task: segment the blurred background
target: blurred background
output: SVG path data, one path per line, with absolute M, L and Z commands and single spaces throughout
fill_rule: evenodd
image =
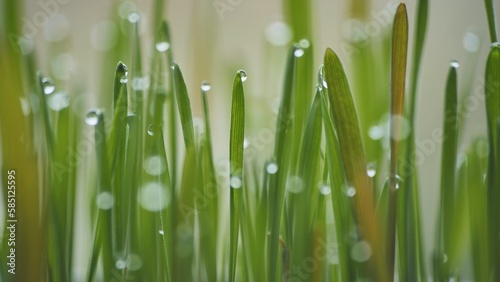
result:
M 195 116 L 202 116 L 198 93 L 201 82 L 206 79 L 212 86 L 210 100 L 217 161 L 227 159 L 229 124 L 229 101 L 232 77 L 239 68 L 247 71 L 248 123 L 247 139 L 251 142 L 262 125 L 267 126 L 280 94 L 285 57 L 294 32 L 286 25 L 281 0 L 170 0 L 162 13 L 169 23 L 175 60 L 182 68 L 191 97 Z M 153 0 L 123 1 L 116 10 L 111 0 L 40 0 L 26 1 L 23 21 L 25 33 L 32 34 L 35 42 L 38 63 L 45 73 L 53 72 L 58 80 L 67 81 L 82 91 L 82 121 L 86 109 L 111 102 L 111 93 L 103 93 L 100 85 L 106 52 L 118 44 L 117 35 L 124 28 L 109 19 L 120 17 L 126 19 L 131 11 L 138 11 L 141 16 L 141 29 L 144 69 L 148 70 L 153 48 L 153 35 L 151 27 Z M 460 62 L 459 75 L 460 93 L 469 92 L 473 95 L 468 107 L 466 129 L 461 148 L 468 146 L 470 138 L 486 133 L 484 103 L 482 99 L 485 61 L 489 47 L 486 16 L 483 1 L 451 0 L 430 1 L 428 30 L 426 38 L 417 99 L 417 145 L 431 139 L 433 130 L 442 127 L 445 80 L 451 59 Z M 366 51 L 362 48 L 353 48 L 350 42 L 358 36 L 368 36 L 368 43 L 380 41 L 390 32 L 390 21 L 399 1 L 366 1 L 364 23 L 352 19 L 353 10 L 351 1 L 337 0 L 311 0 L 314 37 L 310 43 L 314 51 L 314 66 L 319 68 L 326 47 L 330 47 L 338 53 L 347 71 L 351 70 L 351 56 Z M 434 240 L 439 197 L 440 143 L 426 149 L 425 157 L 419 162 L 420 192 L 426 251 L 430 253 Z M 416 0 L 406 1 L 410 21 L 409 62 L 412 54 Z M 50 16 L 41 24 L 36 24 L 41 10 Z M 360 27 L 365 27 L 365 35 L 359 35 Z M 54 53 L 54 44 L 60 48 Z

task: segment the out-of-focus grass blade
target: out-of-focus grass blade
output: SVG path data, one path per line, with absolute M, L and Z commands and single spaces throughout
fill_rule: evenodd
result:
M 277 173 L 270 176 L 269 182 L 268 223 L 270 231 L 269 241 L 268 266 L 268 281 L 273 281 L 277 280 L 278 266 L 279 236 L 281 229 L 281 224 L 286 180 L 288 175 L 289 163 L 292 142 L 290 141 L 291 135 L 293 115 L 292 110 L 293 87 L 296 73 L 296 59 L 295 52 L 301 48 L 295 44 L 289 51 L 285 74 L 283 89 L 283 93 L 277 121 L 274 154 L 278 169 Z
M 96 201 L 98 211 L 92 246 L 91 259 L 87 276 L 87 281 L 94 281 L 94 278 L 100 253 L 102 254 L 103 272 L 103 277 L 105 281 L 110 281 L 111 277 L 111 272 L 114 267 L 113 252 L 112 223 L 112 213 L 114 202 L 114 196 L 111 189 L 111 171 L 109 167 L 109 163 L 107 157 L 107 148 L 105 126 L 103 114 L 98 110 L 90 110 L 87 114 L 86 118 L 89 124 L 95 124 L 96 157 L 97 161 L 98 183 L 98 193 Z
M 487 191 L 484 176 L 487 170 L 487 140 L 479 138 L 472 142 L 472 144 L 467 153 L 467 177 L 468 199 L 471 245 L 473 269 L 475 281 L 488 281 L 492 268 L 489 255 L 490 248 L 489 244 L 488 223 L 488 208 Z
M 186 147 L 192 147 L 195 143 L 193 123 L 192 113 L 189 95 L 188 94 L 186 85 L 181 71 L 178 65 L 174 62 L 172 66 L 173 70 L 174 90 L 178 105 L 184 138 L 184 140 Z
M 245 107 L 243 81 L 246 80 L 246 73 L 241 70 L 237 72 L 234 80 L 232 96 L 231 121 L 230 138 L 230 253 L 229 280 L 235 282 L 238 241 L 239 227 L 241 207 L 241 191 L 243 184 L 243 160 L 244 138 L 245 116 Z
M 491 42 L 497 42 L 496 23 L 494 9 L 493 0 L 484 0 L 487 16 L 488 20 L 488 24 Z
M 450 244 L 452 237 L 456 235 L 452 233 L 452 226 L 455 198 L 455 190 L 458 134 L 457 127 L 457 71 L 456 67 L 452 65 L 449 72 L 446 88 L 445 103 L 444 111 L 443 136 L 447 136 L 442 145 L 441 174 L 440 206 L 437 242 L 434 258 L 434 272 L 435 278 L 441 281 L 451 277 L 448 260 L 442 258 L 447 258 L 452 246 Z
M 500 239 L 498 235 L 500 232 L 500 221 L 497 220 L 500 213 L 500 184 L 500 176 L 498 173 L 500 166 L 500 146 L 499 142 L 500 138 L 499 131 L 497 124 L 500 118 L 500 46 L 497 44 L 493 44 L 488 57 L 486 66 L 485 83 L 485 97 L 488 126 L 488 141 L 489 145 L 488 156 L 488 171 L 487 175 L 488 191 L 487 199 L 488 199 L 488 210 L 490 237 L 491 262 L 496 261 L 496 256 L 500 250 Z M 500 279 L 500 270 L 493 268 L 493 280 Z
M 401 184 L 398 178 L 398 161 L 400 158 L 400 152 L 402 120 L 404 119 L 404 103 L 406 72 L 408 37 L 408 19 L 405 4 L 401 3 L 398 8 L 394 19 L 392 39 L 391 78 L 391 108 L 390 131 L 390 164 L 388 198 L 388 202 L 386 240 L 386 251 L 385 255 L 388 263 L 389 282 L 393 280 L 395 255 L 396 233 L 397 195 L 397 190 Z
M 313 233 L 315 212 L 316 213 L 320 187 L 318 174 L 320 161 L 320 152 L 322 133 L 321 98 L 321 90 L 318 89 L 311 107 L 305 131 L 303 135 L 302 148 L 300 153 L 298 178 L 293 179 L 294 187 L 288 186 L 290 190 L 288 194 L 288 216 L 290 218 L 292 234 L 289 233 L 290 239 L 291 266 L 299 266 L 308 257 L 312 257 L 312 244 L 309 242 L 314 242 Z
M 376 223 L 375 209 L 373 201 L 373 186 L 367 174 L 366 167 L 366 161 L 362 144 L 357 116 L 347 79 L 340 61 L 336 54 L 331 49 L 327 49 L 324 59 L 325 75 L 333 119 L 338 135 L 342 159 L 344 166 L 347 182 L 356 192 L 352 198 L 354 207 L 357 224 L 363 230 L 362 239 L 367 241 L 372 249 L 372 255 L 369 261 L 370 271 L 372 278 L 382 282 L 387 280 L 387 270 L 384 262 L 382 250 L 380 243 L 381 235 Z

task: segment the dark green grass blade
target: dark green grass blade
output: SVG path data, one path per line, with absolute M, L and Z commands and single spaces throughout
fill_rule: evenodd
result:
M 500 190 L 500 176 L 498 173 L 500 166 L 500 146 L 499 142 L 500 138 L 499 131 L 497 125 L 500 118 L 500 45 L 494 44 L 491 49 L 487 61 L 485 79 L 485 97 L 488 126 L 488 141 L 489 145 L 488 158 L 488 171 L 487 175 L 488 191 L 487 197 L 488 199 L 488 214 L 489 220 L 491 260 L 492 262 L 496 260 L 496 256 L 500 250 L 500 239 L 497 234 L 500 234 L 500 223 L 498 220 L 500 213 Z M 493 274 L 493 280 L 500 279 L 500 270 L 495 268 Z
M 103 272 L 103 277 L 107 282 L 111 277 L 111 272 L 114 267 L 112 249 L 113 251 L 112 224 L 112 214 L 114 198 L 111 188 L 111 172 L 107 156 L 107 147 L 104 118 L 102 113 L 97 110 L 90 110 L 87 116 L 97 120 L 95 127 L 96 152 L 98 179 L 98 195 L 96 201 L 99 209 L 97 215 L 96 226 L 94 230 L 93 242 L 90 262 L 87 274 L 87 281 L 94 281 L 94 278 L 100 253 L 102 254 Z
M 440 205 L 439 219 L 439 225 L 437 237 L 437 243 L 434 260 L 434 275 L 439 281 L 450 278 L 451 274 L 447 260 L 442 258 L 447 256 L 451 250 L 450 242 L 455 234 L 452 234 L 452 225 L 454 209 L 455 195 L 455 181 L 456 175 L 457 149 L 458 138 L 457 123 L 457 71 L 455 67 L 451 65 L 446 86 L 445 104 L 444 111 L 443 136 L 447 136 L 442 145 L 441 174 Z
M 410 91 L 409 94 L 408 115 L 410 126 L 410 132 L 408 139 L 404 148 L 405 164 L 399 173 L 403 180 L 403 188 L 399 192 L 400 196 L 398 197 L 400 204 L 398 208 L 398 222 L 406 222 L 405 228 L 398 226 L 398 238 L 403 241 L 399 243 L 399 276 L 403 279 L 409 279 L 426 280 L 427 276 L 425 266 L 425 252 L 423 251 L 422 232 L 421 228 L 418 179 L 418 171 L 415 162 L 415 134 L 416 122 L 415 124 L 417 89 L 418 89 L 420 69 L 427 28 L 429 3 L 428 5 L 428 0 L 420 0 L 418 3 L 413 55 Z
M 331 49 L 327 49 L 324 60 L 325 72 L 325 77 L 328 87 L 328 91 L 332 114 L 334 123 L 337 130 L 346 177 L 347 183 L 356 189 L 356 193 L 352 199 L 357 223 L 364 232 L 363 237 L 371 247 L 373 252 L 371 259 L 369 261 L 371 276 L 375 279 L 381 281 L 387 280 L 387 271 L 384 263 L 381 245 L 379 244 L 381 236 L 376 224 L 375 209 L 373 201 L 374 197 L 373 186 L 366 172 L 366 161 L 362 144 L 357 116 L 349 86 L 341 63 L 338 57 Z
M 270 176 L 269 185 L 269 201 L 268 228 L 270 231 L 269 241 L 268 266 L 268 281 L 275 281 L 277 277 L 278 269 L 279 233 L 280 235 L 284 199 L 285 185 L 289 167 L 289 160 L 291 152 L 291 135 L 293 115 L 292 110 L 293 87 L 296 73 L 296 62 L 297 58 L 294 53 L 301 47 L 294 45 L 289 51 L 285 74 L 283 89 L 283 93 L 276 126 L 276 132 L 274 153 L 274 157 L 278 166 L 278 172 Z
M 488 281 L 492 268 L 489 255 L 490 248 L 489 244 L 488 221 L 488 205 L 486 184 L 484 180 L 484 176 L 487 170 L 487 140 L 481 138 L 473 141 L 473 142 L 467 153 L 467 159 L 468 163 L 467 170 L 468 203 L 469 211 L 470 231 L 471 243 L 472 259 L 475 281 Z
M 494 10 L 493 0 L 484 0 L 487 15 L 489 31 L 491 42 L 497 42 L 496 22 Z
M 125 216 L 128 208 L 126 204 L 128 202 L 126 194 L 123 189 L 125 180 L 125 157 L 126 135 L 128 108 L 128 93 L 127 89 L 128 81 L 128 71 L 126 66 L 120 61 L 116 67 L 114 86 L 114 101 L 112 125 L 109 137 L 108 158 L 110 162 L 111 183 L 113 194 L 115 199 L 115 203 L 113 211 L 113 251 L 124 251 L 126 227 Z
M 178 104 L 178 108 L 180 115 L 181 123 L 184 136 L 184 140 L 186 147 L 194 146 L 195 143 L 192 113 L 189 95 L 188 94 L 186 85 L 181 71 L 177 63 L 173 63 L 173 70 L 174 90 L 175 94 Z
M 398 179 L 398 164 L 400 157 L 401 135 L 401 130 L 404 113 L 404 104 L 407 56 L 408 40 L 408 20 L 405 4 L 400 4 L 398 8 L 394 19 L 392 39 L 391 78 L 391 109 L 390 132 L 390 163 L 388 199 L 388 214 L 386 236 L 386 252 L 385 254 L 388 265 L 389 282 L 393 280 L 394 270 L 396 235 L 397 195 L 397 190 L 401 184 Z
M 243 151 L 245 119 L 245 106 L 243 84 L 242 78 L 246 79 L 246 73 L 240 70 L 237 73 L 234 80 L 232 96 L 231 121 L 230 140 L 230 252 L 229 281 L 235 281 L 237 256 L 238 240 L 241 205 L 241 191 L 243 184 Z

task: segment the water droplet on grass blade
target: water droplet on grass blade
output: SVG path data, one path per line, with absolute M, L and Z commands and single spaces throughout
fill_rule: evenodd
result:
M 248 138 L 244 138 L 243 146 L 245 150 L 246 149 L 250 146 L 250 140 L 249 142 Z
M 299 46 L 304 49 L 306 49 L 310 47 L 310 43 L 309 40 L 305 39 L 301 39 L 299 42 Z
M 49 78 L 45 77 L 41 79 L 41 82 L 44 94 L 50 94 L 54 92 L 55 88 L 53 81 Z
M 167 207 L 170 203 L 170 197 L 165 188 L 161 183 L 157 182 L 151 182 L 144 185 L 140 190 L 138 199 L 140 204 L 143 209 L 153 212 L 157 212 L 162 210 Z
M 347 196 L 352 198 L 353 197 L 356 195 L 356 189 L 354 187 L 350 186 L 346 189 L 346 194 Z
M 450 61 L 450 66 L 456 69 L 459 68 L 460 65 L 458 61 L 454 59 Z
M 500 42 L 493 42 L 490 47 L 493 48 L 500 48 Z
M 141 18 L 140 14 L 137 12 L 133 11 L 129 13 L 128 17 L 128 21 L 131 23 L 137 23 Z
M 399 124 L 399 128 L 400 128 L 399 132 L 392 132 L 391 130 L 391 137 L 393 140 L 400 141 L 405 140 L 409 135 L 411 130 L 409 121 L 404 117 L 400 115 L 392 115 L 391 118 L 391 123 L 395 124 Z
M 155 47 L 158 52 L 163 52 L 161 53 L 168 51 L 170 47 L 170 43 L 169 43 L 165 41 L 160 41 L 155 44 Z
M 238 71 L 242 82 L 246 81 L 247 79 L 247 74 L 244 70 L 240 70 Z
M 277 173 L 278 169 L 278 165 L 276 163 L 272 162 L 271 162 L 267 164 L 266 169 L 267 173 L 272 174 L 273 174 Z
M 144 168 L 146 172 L 150 175 L 161 175 L 164 171 L 165 173 L 166 168 L 165 164 L 163 160 L 160 156 L 150 156 L 145 160 L 144 164 Z
M 229 183 L 231 188 L 238 189 L 242 187 L 242 181 L 241 177 L 237 176 L 231 176 Z
M 367 164 L 367 175 L 372 178 L 373 177 L 376 175 L 376 163 L 372 162 L 371 162 Z
M 331 187 L 327 184 L 322 184 L 319 186 L 319 190 L 322 195 L 326 196 L 330 194 L 331 192 Z
M 47 102 L 49 108 L 54 111 L 59 111 L 69 106 L 69 96 L 64 92 L 57 92 L 48 97 Z
M 114 204 L 114 198 L 112 194 L 108 192 L 103 192 L 98 195 L 96 200 L 96 204 L 98 208 L 104 210 L 108 210 L 112 208 Z
M 164 236 L 164 230 L 159 230 L 158 233 L 163 236 Z
M 122 259 L 118 259 L 115 264 L 115 266 L 116 268 L 121 270 L 125 268 L 126 266 L 126 261 Z
M 147 131 L 148 135 L 153 136 L 158 132 L 160 131 L 159 126 L 155 124 L 150 124 L 147 129 Z
M 299 193 L 303 191 L 305 187 L 304 186 L 303 180 L 298 176 L 292 176 L 288 178 L 286 184 L 286 188 L 289 192 L 294 193 Z
M 322 85 L 322 87 L 327 88 L 328 88 L 327 84 L 324 78 L 324 66 L 325 65 L 321 64 L 318 70 L 318 84 Z
M 119 7 L 118 8 L 118 12 L 119 16 L 123 19 L 127 19 L 131 12 L 133 12 L 137 10 L 137 8 L 134 2 L 132 1 L 122 1 Z
M 128 82 L 128 78 L 126 74 L 122 76 L 119 81 L 121 82 L 119 83 L 127 83 Z
M 364 241 L 360 241 L 353 245 L 350 253 L 353 260 L 357 262 L 365 262 L 369 260 L 372 254 L 372 250 L 370 245 L 368 242 Z
M 203 81 L 200 88 L 201 88 L 202 91 L 207 92 L 211 90 L 211 86 L 208 81 Z
M 304 54 L 304 50 L 300 47 L 298 48 L 294 51 L 294 56 L 298 58 L 303 56 Z
M 87 113 L 85 118 L 85 122 L 89 125 L 94 126 L 98 123 L 99 117 L 99 116 L 101 113 L 102 112 L 98 109 L 97 109 L 93 108 L 95 109 L 90 109 Z

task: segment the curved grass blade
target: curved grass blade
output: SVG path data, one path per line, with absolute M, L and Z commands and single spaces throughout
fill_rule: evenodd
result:
M 195 143 L 194 131 L 192 113 L 189 95 L 188 94 L 186 85 L 181 71 L 178 65 L 174 62 L 172 66 L 173 70 L 174 91 L 178 104 L 178 108 L 180 115 L 181 123 L 184 136 L 185 147 L 194 147 Z
M 398 7 L 394 20 L 392 37 L 391 80 L 391 104 L 390 137 L 390 164 L 388 198 L 388 214 L 386 236 L 386 251 L 385 255 L 388 263 L 389 282 L 393 280 L 394 270 L 396 236 L 397 190 L 401 184 L 398 179 L 398 161 L 400 157 L 401 130 L 404 113 L 404 102 L 407 58 L 408 36 L 408 19 L 405 4 L 401 3 Z
M 362 238 L 368 242 L 372 249 L 372 256 L 369 261 L 370 268 L 369 273 L 377 281 L 387 281 L 387 271 L 384 264 L 382 249 L 379 243 L 381 234 L 377 227 L 376 222 L 375 209 L 373 201 L 373 186 L 366 172 L 366 161 L 362 144 L 358 120 L 348 82 L 341 63 L 338 57 L 332 50 L 328 48 L 324 56 L 325 77 L 328 87 L 328 91 L 332 114 L 334 123 L 338 133 L 339 143 L 346 176 L 347 183 L 356 190 L 356 194 L 352 197 L 356 220 L 358 225 L 363 231 Z
M 497 38 L 496 23 L 494 9 L 493 0 L 484 0 L 487 15 L 490 38 L 492 43 L 498 41 Z
M 487 60 L 485 79 L 485 97 L 488 126 L 488 141 L 489 145 L 488 156 L 488 170 L 487 174 L 488 196 L 488 209 L 491 258 L 491 262 L 496 261 L 496 255 L 500 250 L 500 240 L 498 236 L 500 233 L 500 223 L 497 219 L 500 214 L 500 205 L 497 204 L 500 202 L 500 176 L 498 173 L 500 166 L 500 132 L 497 125 L 500 118 L 500 46 L 497 44 L 493 44 Z M 500 270 L 493 268 L 493 280 L 500 279 Z
M 97 120 L 95 127 L 96 155 L 97 162 L 98 182 L 98 188 L 99 192 L 96 200 L 99 208 L 97 215 L 96 226 L 94 230 L 91 258 L 87 275 L 87 281 L 94 281 L 94 278 L 100 253 L 102 254 L 103 272 L 105 281 L 111 280 L 111 270 L 114 268 L 113 257 L 112 216 L 112 205 L 114 201 L 114 196 L 111 187 L 111 172 L 107 156 L 107 148 L 104 117 L 100 110 L 91 110 L 86 116 Z
M 434 272 L 435 278 L 440 281 L 451 277 L 451 273 L 448 262 L 442 258 L 448 255 L 451 250 L 450 242 L 455 234 L 453 234 L 452 226 L 454 210 L 455 196 L 455 186 L 458 138 L 457 123 L 457 71 L 455 66 L 451 66 L 449 72 L 446 90 L 444 113 L 445 113 L 443 127 L 444 131 L 443 136 L 447 136 L 442 145 L 441 174 L 440 205 L 439 225 L 437 237 L 436 253 L 434 259 Z
M 243 184 L 243 160 L 244 138 L 245 116 L 245 107 L 243 81 L 246 77 L 246 73 L 241 70 L 237 72 L 234 80 L 232 96 L 231 121 L 230 140 L 230 244 L 229 281 L 235 281 L 238 243 L 239 226 L 241 209 L 241 191 Z

